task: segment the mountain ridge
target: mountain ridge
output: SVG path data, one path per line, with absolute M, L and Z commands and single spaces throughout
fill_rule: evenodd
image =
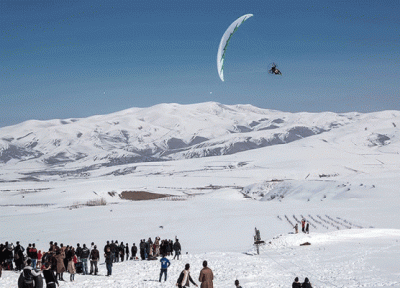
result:
M 82 171 L 132 163 L 175 160 L 234 154 L 243 151 L 276 145 L 285 144 L 324 133 L 359 122 L 365 122 L 365 126 L 384 121 L 391 123 L 392 130 L 397 131 L 396 121 L 400 118 L 400 111 L 386 111 L 370 113 L 338 113 L 328 112 L 312 113 L 304 112 L 292 113 L 260 108 L 248 104 L 226 105 L 215 102 L 207 102 L 197 104 L 183 105 L 174 103 L 170 104 L 160 104 L 147 108 L 132 108 L 105 115 L 97 115 L 85 118 L 56 119 L 43 121 L 30 120 L 16 125 L 0 128 L 0 166 L 19 165 L 23 162 L 36 171 L 45 171 L 53 169 L 62 169 L 68 164 L 73 163 L 77 171 Z M 383 145 L 391 141 L 391 136 L 370 130 L 370 145 Z

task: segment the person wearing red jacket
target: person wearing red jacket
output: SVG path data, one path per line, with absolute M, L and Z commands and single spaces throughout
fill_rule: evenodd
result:
M 42 265 L 41 266 L 42 262 L 42 259 L 43 255 L 40 249 L 37 254 L 37 267 L 40 269 Z

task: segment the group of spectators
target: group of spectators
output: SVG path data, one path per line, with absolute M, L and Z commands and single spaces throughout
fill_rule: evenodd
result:
M 75 274 L 77 273 L 98 275 L 98 265 L 100 258 L 100 253 L 93 241 L 88 248 L 85 243 L 81 246 L 79 242 L 75 246 L 69 245 L 65 246 L 61 243 L 50 241 L 48 250 L 37 250 L 35 243 L 29 244 L 26 249 L 17 241 L 15 247 L 13 243 L 6 242 L 0 245 L 0 278 L 3 269 L 20 271 L 27 267 L 28 259 L 30 269 L 43 271 L 48 270 L 53 271 L 55 275 L 55 284 L 59 280 L 64 282 L 64 272 L 70 272 L 70 281 L 74 281 Z M 154 243 L 150 238 L 146 241 L 142 239 L 139 246 L 139 252 L 142 260 L 155 260 L 161 255 L 166 255 L 171 256 L 175 250 L 175 255 L 174 259 L 181 254 L 181 246 L 178 239 L 174 242 L 167 239 L 160 241 L 160 237 L 156 237 Z M 112 240 L 107 242 L 104 248 L 104 258 L 107 268 L 107 276 L 110 276 L 112 272 L 112 264 L 117 262 L 137 259 L 138 248 L 134 242 L 131 247 L 126 243 Z M 88 271 L 90 264 L 90 272 Z
M 144 238 L 140 242 L 139 249 L 140 247 L 140 256 L 142 260 L 150 260 L 155 257 L 158 257 L 162 255 L 168 256 L 172 256 L 175 251 L 174 260 L 176 257 L 179 261 L 179 256 L 181 253 L 181 246 L 179 241 L 176 237 L 174 243 L 170 238 L 169 240 L 165 239 L 160 241 L 160 237 L 156 237 L 154 242 L 149 238 L 146 242 Z

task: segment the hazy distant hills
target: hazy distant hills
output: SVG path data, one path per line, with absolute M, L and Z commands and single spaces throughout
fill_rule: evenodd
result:
M 41 121 L 32 120 L 0 129 L 0 167 L 10 167 L 16 165 L 40 173 L 49 173 L 55 169 L 60 173 L 65 165 L 73 163 L 74 171 L 81 173 L 102 167 L 141 162 L 162 161 L 224 155 L 268 146 L 285 144 L 323 133 L 330 135 L 330 139 L 335 139 L 335 131 L 342 131 L 340 135 L 345 135 L 342 130 L 349 126 L 349 140 L 342 136 L 340 141 L 361 141 L 362 145 L 373 147 L 388 145 L 396 138 L 400 121 L 400 111 L 386 111 L 366 114 L 354 113 L 335 114 L 330 112 L 318 113 L 289 113 L 259 108 L 249 105 L 224 105 L 213 102 L 192 105 L 162 104 L 147 108 L 133 108 L 112 114 L 93 116 L 88 118 Z M 362 138 L 354 136 L 354 131 L 362 132 Z

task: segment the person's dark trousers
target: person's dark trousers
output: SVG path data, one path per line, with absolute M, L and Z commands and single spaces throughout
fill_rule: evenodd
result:
M 161 269 L 160 273 L 159 282 L 161 282 L 162 277 L 163 273 L 165 275 L 164 280 L 165 282 L 167 279 L 167 269 Z
M 111 276 L 112 272 L 112 263 L 108 263 L 106 264 L 107 270 L 107 276 Z

